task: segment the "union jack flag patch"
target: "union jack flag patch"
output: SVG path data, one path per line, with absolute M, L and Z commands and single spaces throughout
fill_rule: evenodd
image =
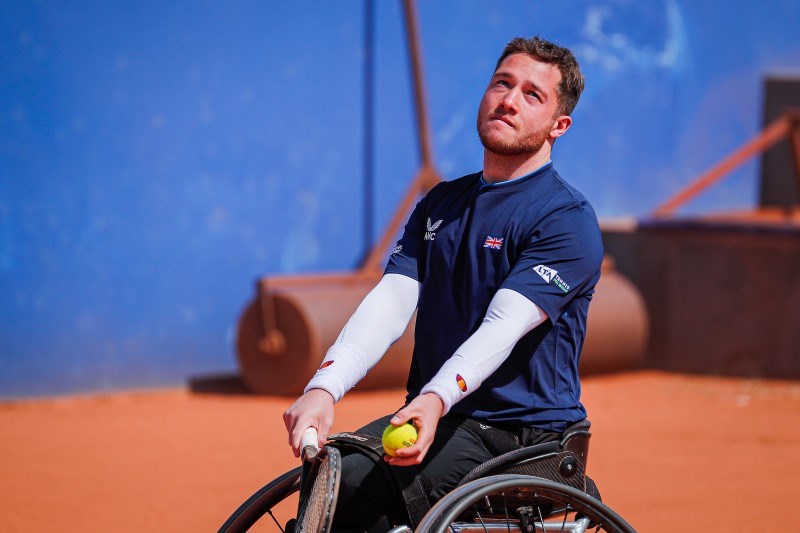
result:
M 483 246 L 484 248 L 497 249 L 501 249 L 503 244 L 504 238 L 493 237 L 491 236 L 487 236 Z

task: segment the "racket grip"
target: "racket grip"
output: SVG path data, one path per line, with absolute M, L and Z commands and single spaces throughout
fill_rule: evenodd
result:
M 316 428 L 310 427 L 305 430 L 301 439 L 301 457 L 305 460 L 310 461 L 314 459 L 319 452 L 318 443 L 318 434 Z

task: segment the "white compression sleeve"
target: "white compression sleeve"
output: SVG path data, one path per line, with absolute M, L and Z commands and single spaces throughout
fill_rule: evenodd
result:
M 443 401 L 445 415 L 455 403 L 477 389 L 485 379 L 495 371 L 509 355 L 518 340 L 547 319 L 547 314 L 531 301 L 519 293 L 510 289 L 500 289 L 493 298 L 481 325 L 456 351 L 452 357 L 446 361 L 434 378 L 422 388 L 421 393 L 434 393 Z
M 403 333 L 416 309 L 419 296 L 419 282 L 405 275 L 389 273 L 383 276 L 378 284 L 364 299 L 344 327 L 334 344 L 328 350 L 321 366 L 304 390 L 306 392 L 311 389 L 325 389 L 337 401 L 365 375 L 381 358 L 388 349 Z

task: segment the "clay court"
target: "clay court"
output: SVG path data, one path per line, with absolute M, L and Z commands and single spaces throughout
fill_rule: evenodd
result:
M 199 393 L 180 389 L 149 392 L 134 392 L 0 404 L 2 466 L 0 472 L 0 521 L 3 531 L 115 531 L 162 531 L 185 532 L 215 531 L 244 499 L 270 479 L 298 464 L 286 444 L 281 415 L 291 399 L 249 395 L 232 388 Z M 800 508 L 796 503 L 800 473 L 800 382 L 770 381 L 680 375 L 647 371 L 585 378 L 583 395 L 593 423 L 588 472 L 597 482 L 605 500 L 641 532 L 746 530 L 785 526 L 800 520 Z M 404 396 L 401 390 L 351 393 L 338 407 L 335 429 L 346 429 L 398 406 Z

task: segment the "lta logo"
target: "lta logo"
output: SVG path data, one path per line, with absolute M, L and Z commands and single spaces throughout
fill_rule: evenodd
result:
M 553 283 L 561 290 L 566 293 L 570 291 L 570 286 L 559 276 L 557 271 L 546 266 L 542 265 L 533 266 L 533 270 L 548 283 Z

